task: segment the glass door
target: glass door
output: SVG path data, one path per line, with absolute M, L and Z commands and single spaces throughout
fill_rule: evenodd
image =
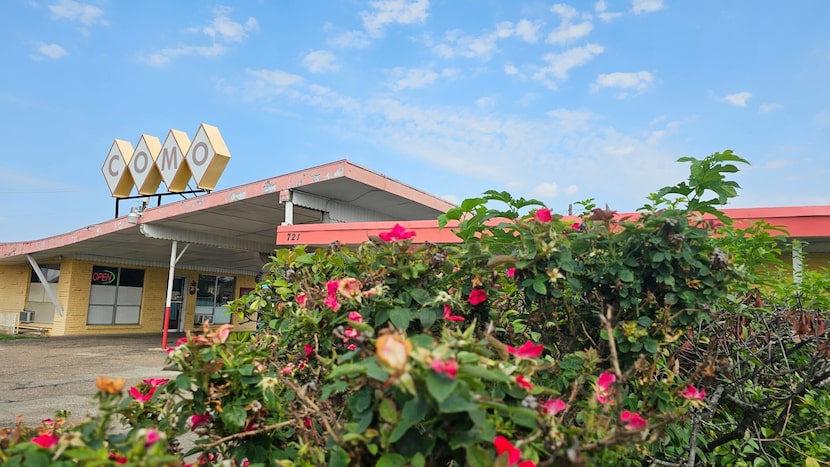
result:
M 185 288 L 186 282 L 186 277 L 176 276 L 173 281 L 171 300 L 170 314 L 168 326 L 168 331 L 178 331 L 180 327 L 181 319 L 184 307 Z

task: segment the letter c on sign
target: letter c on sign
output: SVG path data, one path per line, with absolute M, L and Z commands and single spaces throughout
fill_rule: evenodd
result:
M 193 146 L 193 155 L 192 160 L 195 165 L 201 166 L 206 162 L 208 154 L 208 148 L 206 142 L 200 142 Z
M 113 167 L 113 163 L 120 158 L 118 154 L 113 154 L 109 160 L 108 169 L 109 174 L 114 177 L 118 175 L 119 173 L 120 172 L 114 170 Z

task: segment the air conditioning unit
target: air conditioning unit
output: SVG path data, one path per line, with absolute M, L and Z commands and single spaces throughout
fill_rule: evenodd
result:
M 209 321 L 212 317 L 212 315 L 210 314 L 196 314 L 195 317 L 195 322 L 194 324 L 198 325 L 202 325 L 205 321 Z
M 20 312 L 19 321 L 22 323 L 30 323 L 34 322 L 35 312 L 33 311 L 22 311 Z

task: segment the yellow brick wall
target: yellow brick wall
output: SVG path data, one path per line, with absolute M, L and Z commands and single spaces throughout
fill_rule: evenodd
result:
M 58 293 L 58 299 L 65 311 L 65 316 L 61 317 L 56 314 L 50 335 L 132 334 L 137 333 L 161 333 L 165 310 L 167 285 L 169 269 L 133 266 L 123 266 L 119 264 L 96 262 L 95 266 L 106 266 L 144 269 L 145 274 L 139 325 L 86 325 L 91 285 L 91 276 L 93 263 L 80 261 L 66 260 L 61 264 L 61 276 Z M 184 270 L 176 270 L 176 276 L 185 277 L 185 305 L 184 330 L 194 330 L 193 319 L 196 303 L 195 296 L 188 294 L 187 290 L 191 281 L 198 281 L 199 272 Z M 240 288 L 254 288 L 256 279 L 252 276 L 236 276 L 236 293 L 238 297 Z M 25 285 L 22 290 L 27 291 L 29 266 L 25 265 Z M 254 329 L 255 325 L 252 323 L 236 328 L 240 330 Z
M 31 267 L 28 263 L 17 265 L 0 265 L 0 312 L 5 313 L 18 313 L 24 309 L 27 298 Z

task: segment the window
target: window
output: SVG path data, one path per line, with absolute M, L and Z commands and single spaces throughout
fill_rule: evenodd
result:
M 93 266 L 87 324 L 93 325 L 108 324 L 138 324 L 139 320 L 143 289 L 144 270 L 113 267 Z
M 41 323 L 50 323 L 54 321 L 55 307 L 49 298 L 47 291 L 47 287 L 55 294 L 57 294 L 60 275 L 60 264 L 40 264 L 40 270 L 46 280 L 46 285 L 41 282 L 34 270 L 32 270 L 28 292 L 28 296 L 24 311 L 34 311 L 33 321 Z
M 194 324 L 198 325 L 202 324 L 205 320 L 210 320 L 211 323 L 218 324 L 230 323 L 231 317 L 225 304 L 234 298 L 235 282 L 235 277 L 228 276 L 199 275 L 196 308 L 194 320 Z
M 60 264 L 40 264 L 40 270 L 46 279 L 47 283 L 55 284 L 59 282 L 60 272 Z M 39 283 L 41 282 L 34 270 L 32 270 L 30 283 Z

